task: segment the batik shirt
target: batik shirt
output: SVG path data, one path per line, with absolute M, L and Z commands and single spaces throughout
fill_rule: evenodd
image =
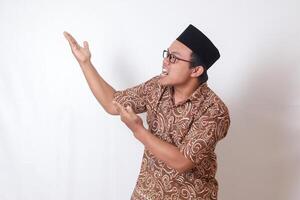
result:
M 136 184 L 130 200 L 216 200 L 218 192 L 218 183 L 215 177 L 217 168 L 217 160 L 215 152 L 216 143 L 226 136 L 230 123 L 230 119 L 228 109 L 222 100 L 208 87 L 207 82 L 201 84 L 193 93 L 189 98 L 176 104 L 173 95 L 174 91 L 172 86 L 163 86 L 158 83 L 159 76 L 155 76 L 149 80 L 137 86 L 120 91 L 116 91 L 114 95 L 114 100 L 125 106 L 130 105 L 136 113 L 140 113 L 147 112 L 146 120 L 148 124 L 148 130 L 154 135 L 164 141 L 176 146 L 181 153 L 195 164 L 195 167 L 185 172 L 179 172 L 175 169 L 169 166 L 163 161 L 159 159 L 146 148 L 144 150 L 140 171 Z

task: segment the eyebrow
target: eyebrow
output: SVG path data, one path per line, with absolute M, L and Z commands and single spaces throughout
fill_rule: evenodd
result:
M 182 55 L 180 53 L 175 51 L 173 52 L 172 53 L 168 47 L 168 51 L 172 54 L 176 54 L 180 56 Z

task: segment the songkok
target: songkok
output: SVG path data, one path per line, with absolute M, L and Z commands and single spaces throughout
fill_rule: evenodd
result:
M 177 39 L 179 41 L 185 45 L 193 51 L 193 53 L 197 54 L 200 58 L 202 62 L 203 67 L 207 70 L 210 67 L 219 59 L 220 55 L 218 50 L 208 37 L 207 37 L 199 30 L 194 26 L 191 23 L 181 34 Z

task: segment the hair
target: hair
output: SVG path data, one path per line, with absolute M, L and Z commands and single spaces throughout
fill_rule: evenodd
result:
M 208 80 L 207 71 L 201 58 L 196 53 L 192 52 L 191 56 L 191 60 L 192 62 L 190 66 L 190 68 L 194 68 L 198 66 L 202 66 L 204 70 L 202 74 L 198 77 L 198 81 L 200 84 L 200 85 Z

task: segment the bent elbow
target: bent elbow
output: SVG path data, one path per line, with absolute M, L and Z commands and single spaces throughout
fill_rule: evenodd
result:
M 103 107 L 106 112 L 111 115 L 119 115 L 119 113 L 116 109 L 112 102 L 112 100 L 109 104 L 104 107 L 103 105 Z
M 105 107 L 103 106 L 104 111 L 109 114 L 112 115 L 119 115 L 119 114 L 113 106 Z
M 105 110 L 107 113 L 114 116 L 119 115 L 119 113 L 113 109 L 114 110 Z

